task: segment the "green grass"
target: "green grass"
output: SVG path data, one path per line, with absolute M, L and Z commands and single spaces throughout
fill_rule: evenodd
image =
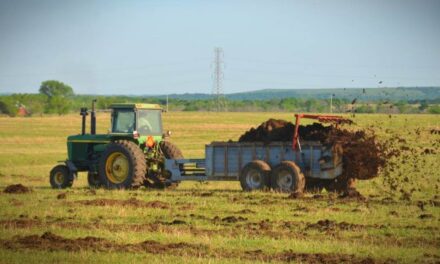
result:
M 367 202 L 349 201 L 324 193 L 322 198 L 314 198 L 312 193 L 301 199 L 288 199 L 286 194 L 267 192 L 244 193 L 237 182 L 183 182 L 177 189 L 161 191 L 144 189 L 124 191 L 97 190 L 95 195 L 87 187 L 86 175 L 81 172 L 72 189 L 64 191 L 50 189 L 48 173 L 57 162 L 66 158 L 66 136 L 80 133 L 80 118 L 78 114 L 60 117 L 0 118 L 0 190 L 11 184 L 21 183 L 34 189 L 29 194 L 12 194 L 0 193 L 0 263 L 46 262 L 54 263 L 113 262 L 135 263 L 149 261 L 156 263 L 183 262 L 208 262 L 217 263 L 256 262 L 245 252 L 259 250 L 268 255 L 282 252 L 352 254 L 360 258 L 370 257 L 377 261 L 393 260 L 407 263 L 440 261 L 440 211 L 438 206 L 440 179 L 440 135 L 430 133 L 430 129 L 440 127 L 440 117 L 435 115 L 400 115 L 390 118 L 386 115 L 357 115 L 354 119 L 358 128 L 373 129 L 381 141 L 401 139 L 396 147 L 407 146 L 411 148 L 395 160 L 397 166 L 388 178 L 381 176 L 370 181 L 358 181 L 358 190 L 368 198 Z M 173 132 L 171 140 L 179 146 L 187 158 L 203 157 L 205 143 L 235 139 L 246 130 L 270 118 L 292 119 L 291 113 L 179 113 L 164 113 L 164 126 Z M 165 244 L 179 242 L 207 246 L 202 255 L 167 252 L 152 253 L 139 251 L 109 250 L 101 252 L 86 248 L 79 251 L 7 248 L 7 242 L 17 236 L 40 235 L 48 231 L 63 237 L 73 239 L 88 236 L 100 237 L 121 245 L 137 243 L 147 240 L 153 240 Z M 137 207 L 120 205 L 100 206 L 84 205 L 83 200 L 108 199 L 123 201 L 133 198 L 142 201 L 161 201 L 170 206 L 166 209 Z M 326 219 L 351 224 L 350 228 L 335 227 L 327 230 L 310 227 L 318 221 Z M 105 134 L 109 125 L 107 114 L 98 114 L 98 132 Z M 228 216 L 243 217 L 242 221 L 230 223 L 220 220 Z M 437 154 L 421 155 L 426 148 L 433 149 Z M 397 182 L 395 191 L 389 187 L 390 178 Z M 173 220 L 183 220 L 185 224 L 169 225 Z M 66 191 L 66 199 L 57 199 L 57 195 Z M 402 199 L 405 192 L 411 193 L 409 199 Z M 418 217 L 423 214 L 432 216 L 424 219 Z M 239 212 L 245 209 L 252 210 L 247 213 Z

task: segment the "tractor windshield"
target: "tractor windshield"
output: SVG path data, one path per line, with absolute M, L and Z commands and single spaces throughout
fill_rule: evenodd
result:
M 119 109 L 113 112 L 112 132 L 115 133 L 131 133 L 134 131 L 135 123 L 135 112 L 131 109 Z
M 138 110 L 138 122 L 137 131 L 138 131 L 140 135 L 162 135 L 161 111 L 162 110 Z

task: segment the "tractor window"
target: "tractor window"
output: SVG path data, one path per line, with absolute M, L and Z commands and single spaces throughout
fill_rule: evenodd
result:
M 125 110 L 115 110 L 113 114 L 113 116 L 112 129 L 113 133 L 131 133 L 134 131 L 135 123 L 135 114 L 133 110 L 132 109 L 129 109 Z
M 161 111 L 162 110 L 139 110 L 138 113 L 138 131 L 140 135 L 162 135 Z

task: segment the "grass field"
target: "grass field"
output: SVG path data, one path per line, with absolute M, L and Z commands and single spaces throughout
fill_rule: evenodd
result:
M 184 182 L 177 189 L 163 191 L 146 189 L 121 191 L 89 190 L 85 174 L 81 173 L 73 188 L 63 191 L 50 189 L 48 175 L 51 168 L 66 157 L 66 136 L 80 133 L 80 116 L 76 114 L 60 117 L 0 118 L 0 189 L 18 183 L 31 187 L 33 191 L 25 194 L 0 193 L 0 263 L 85 263 L 99 263 L 106 262 L 129 263 L 146 262 L 150 263 L 193 262 L 197 263 L 284 262 L 372 263 L 377 262 L 440 263 L 440 135 L 430 131 L 440 127 L 440 115 L 397 115 L 390 118 L 386 115 L 357 115 L 354 119 L 357 128 L 373 129 L 382 141 L 393 141 L 401 152 L 401 156 L 389 161 L 395 164 L 389 175 L 382 175 L 374 180 L 357 182 L 358 189 L 367 199 L 363 201 L 338 198 L 334 193 L 308 194 L 298 199 L 287 199 L 288 195 L 271 192 L 242 192 L 238 182 Z M 179 146 L 187 158 L 204 157 L 204 145 L 212 141 L 235 139 L 246 130 L 272 117 L 276 118 L 291 119 L 293 115 L 284 113 L 178 113 L 164 113 L 164 126 L 173 132 L 171 140 Z M 109 123 L 107 114 L 98 114 L 98 132 L 106 133 Z

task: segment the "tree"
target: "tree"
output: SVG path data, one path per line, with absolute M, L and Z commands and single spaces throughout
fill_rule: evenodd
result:
M 60 115 L 67 114 L 69 111 L 70 101 L 65 98 L 58 96 L 54 96 L 49 99 L 47 106 L 47 112 L 50 113 L 55 113 Z
M 39 91 L 40 93 L 45 95 L 49 98 L 56 97 L 54 96 L 63 97 L 69 97 L 73 95 L 74 95 L 73 88 L 68 85 L 58 81 L 54 80 L 48 80 L 41 83 Z
M 12 117 L 16 116 L 18 109 L 17 105 L 16 104 L 11 97 L 3 97 L 5 98 L 0 98 L 0 113 L 8 115 Z
M 68 85 L 58 81 L 54 80 L 43 81 L 40 87 L 39 92 L 47 96 L 46 111 L 48 113 L 56 113 L 60 115 L 68 113 L 69 109 L 70 102 L 69 102 L 68 98 L 74 95 L 73 89 Z

